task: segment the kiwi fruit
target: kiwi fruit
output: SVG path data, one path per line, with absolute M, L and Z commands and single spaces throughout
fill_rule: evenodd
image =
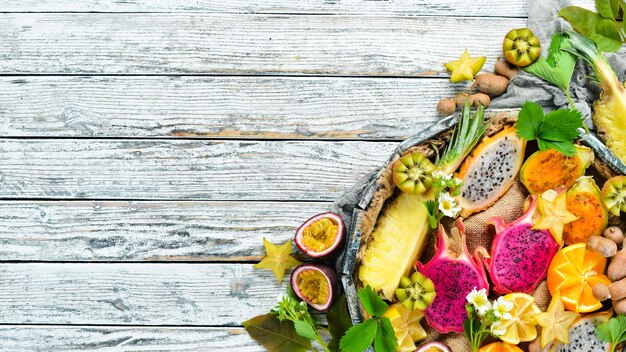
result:
M 626 212 L 626 176 L 616 176 L 609 179 L 604 183 L 601 194 L 602 200 L 609 211 L 615 216 L 619 216 L 620 212 Z
M 540 57 L 541 49 L 539 39 L 534 35 L 530 29 L 526 28 L 520 28 L 518 29 L 514 29 L 508 32 L 503 41 L 503 53 L 506 60 L 513 65 L 520 67 L 524 67 L 529 65 L 536 61 Z
M 434 285 L 432 281 L 419 272 L 415 272 L 409 277 L 402 277 L 400 281 L 400 287 L 395 291 L 397 300 L 406 308 L 409 309 L 416 309 L 425 310 L 432 302 L 436 294 Z
M 411 153 L 397 160 L 393 167 L 393 180 L 395 185 L 402 191 L 406 193 L 417 194 L 423 193 L 429 189 L 433 182 L 432 172 L 436 169 L 434 165 L 423 153 Z

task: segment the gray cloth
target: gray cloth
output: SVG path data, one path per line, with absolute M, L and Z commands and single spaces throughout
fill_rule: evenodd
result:
M 535 76 L 522 71 L 519 75 L 511 80 L 509 88 L 505 94 L 494 99 L 489 108 L 518 108 L 527 100 L 538 102 L 548 109 L 569 108 L 569 102 L 564 92 L 559 88 Z M 572 5 L 569 0 L 556 0 L 552 1 L 540 0 L 528 0 L 528 11 L 529 15 L 528 26 L 539 39 L 543 49 L 543 55 L 547 55 L 547 49 L 550 44 L 551 38 L 554 33 L 572 29 L 569 23 L 558 16 L 559 9 Z M 589 77 L 590 73 L 588 67 L 579 60 L 570 84 L 570 92 L 575 106 L 583 115 L 588 128 L 593 129 L 591 120 L 592 104 L 598 97 L 600 89 Z M 623 52 L 618 54 L 610 53 L 606 56 L 621 82 L 626 78 L 626 58 Z

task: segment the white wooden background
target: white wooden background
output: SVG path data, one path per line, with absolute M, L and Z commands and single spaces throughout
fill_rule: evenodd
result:
M 240 322 L 270 309 L 281 289 L 270 272 L 251 268 L 263 254 L 262 237 L 278 243 L 290 238 L 301 221 L 330 207 L 331 202 L 359 178 L 382 163 L 398 141 L 437 121 L 434 110 L 438 98 L 452 95 L 460 88 L 447 82 L 441 63 L 457 57 L 465 47 L 474 55 L 486 54 L 490 71 L 507 29 L 526 26 L 526 0 L 188 0 L 0 0 L 0 351 L 263 351 L 242 330 Z M 580 0 L 576 3 L 592 8 L 593 0 Z

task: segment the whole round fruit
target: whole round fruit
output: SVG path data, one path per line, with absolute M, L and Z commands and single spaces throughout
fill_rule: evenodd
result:
M 435 166 L 431 161 L 427 159 L 425 155 L 421 153 L 411 153 L 397 160 L 393 167 L 393 180 L 395 185 L 402 191 L 406 193 L 419 194 L 426 192 L 431 186 L 433 182 L 432 172 L 435 170 Z
M 531 30 L 527 28 L 520 28 L 518 29 L 514 29 L 508 32 L 503 41 L 503 52 L 504 56 L 509 63 L 521 67 L 527 66 L 534 62 L 539 58 L 541 51 L 540 43 L 538 38 L 534 36 Z
M 314 309 L 321 312 L 327 311 L 330 307 L 334 299 L 336 275 L 333 269 L 323 264 L 302 264 L 295 268 L 291 275 L 290 282 L 293 290 L 296 295 Z
M 324 258 L 333 254 L 342 242 L 345 232 L 345 227 L 343 219 L 339 214 L 331 212 L 327 212 L 313 216 L 302 224 L 296 232 L 294 241 L 298 249 L 307 256 L 311 258 Z
M 518 347 L 514 345 L 503 342 L 495 342 L 488 345 L 484 346 L 479 349 L 479 352 L 523 352 L 523 350 Z
M 416 348 L 415 352 L 451 352 L 449 348 L 445 345 L 439 342 L 433 341 L 434 342 L 429 342 L 421 346 L 417 349 Z

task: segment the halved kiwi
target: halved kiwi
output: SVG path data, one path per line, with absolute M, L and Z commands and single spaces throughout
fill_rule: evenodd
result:
M 506 60 L 512 64 L 521 67 L 527 66 L 536 61 L 540 57 L 541 49 L 539 39 L 534 35 L 530 29 L 526 28 L 521 28 L 517 29 L 514 29 L 508 32 L 503 41 L 503 53 Z
M 423 153 L 411 153 L 397 160 L 393 167 L 393 180 L 395 185 L 402 191 L 406 193 L 419 194 L 426 192 L 431 186 L 433 182 L 432 172 L 436 169 L 434 165 Z
M 409 277 L 401 277 L 399 288 L 395 290 L 396 297 L 401 304 L 408 309 L 416 309 L 425 310 L 432 302 L 436 294 L 434 285 L 432 281 L 419 272 L 415 272 Z
M 602 199 L 604 204 L 611 213 L 616 216 L 619 216 L 620 212 L 626 212 L 626 176 L 616 176 L 609 179 L 604 183 L 601 194 Z

